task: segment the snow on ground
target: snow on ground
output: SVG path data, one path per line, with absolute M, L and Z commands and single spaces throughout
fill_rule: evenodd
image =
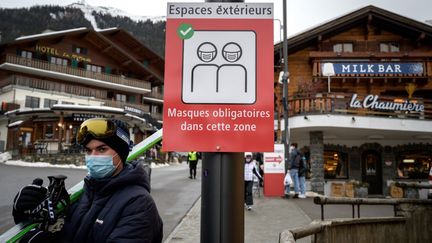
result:
M 20 166 L 33 167 L 44 167 L 61 168 L 82 169 L 86 169 L 86 166 L 82 165 L 83 166 L 79 166 L 72 164 L 52 164 L 45 162 L 28 162 L 20 160 L 11 160 L 11 155 L 7 152 L 3 153 L 0 153 L 0 163 L 8 165 Z M 150 166 L 152 168 L 158 168 L 168 166 L 171 164 L 169 163 L 156 163 L 152 162 Z M 170 163 L 173 164 L 180 164 L 178 163 Z

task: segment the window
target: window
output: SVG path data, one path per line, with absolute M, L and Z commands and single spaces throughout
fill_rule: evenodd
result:
M 31 96 L 26 96 L 25 105 L 25 107 L 30 108 L 39 108 L 40 100 L 40 98 Z
M 83 47 L 79 47 L 74 45 L 72 47 L 72 52 L 78 54 L 87 54 L 87 48 Z
M 122 94 L 116 94 L 116 100 L 119 101 L 126 102 L 126 95 Z
M 398 178 L 417 179 L 427 179 L 429 174 L 431 163 L 432 165 L 432 156 L 431 152 L 427 151 L 411 151 L 406 153 L 399 155 L 397 159 L 397 174 Z
M 333 47 L 333 51 L 336 52 L 353 52 L 353 43 L 337 43 L 339 44 L 334 44 Z
M 66 59 L 55 57 L 51 57 L 50 60 L 51 63 L 53 64 L 67 66 L 68 64 L 68 60 Z
M 63 101 L 60 103 L 64 104 L 69 105 L 74 105 L 74 103 L 72 102 Z
M 32 52 L 26 51 L 22 50 L 24 51 L 21 51 L 21 57 L 26 58 L 27 58 L 31 59 L 32 57 Z
M 348 178 L 348 167 L 347 154 L 336 151 L 325 151 L 324 154 L 324 175 L 325 179 L 346 178 Z
M 380 52 L 399 52 L 400 50 L 399 43 L 393 42 L 383 42 L 385 43 L 380 43 Z
M 157 106 L 153 105 L 151 107 L 151 113 L 159 113 L 159 110 Z
M 57 100 L 48 99 L 44 99 L 44 107 L 47 108 L 49 107 L 50 108 L 55 104 L 59 103 L 58 102 Z
M 94 65 L 88 64 L 86 66 L 87 71 L 89 71 L 101 73 L 102 71 L 102 67 Z
M 47 123 L 45 129 L 45 134 L 44 138 L 47 139 L 54 139 L 54 125 L 51 123 Z

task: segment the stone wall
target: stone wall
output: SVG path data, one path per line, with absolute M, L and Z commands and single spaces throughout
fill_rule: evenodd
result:
M 311 131 L 310 134 L 310 154 L 311 174 L 312 172 L 311 181 L 311 189 L 312 191 L 320 194 L 324 194 L 324 161 L 323 154 L 324 156 L 323 131 Z

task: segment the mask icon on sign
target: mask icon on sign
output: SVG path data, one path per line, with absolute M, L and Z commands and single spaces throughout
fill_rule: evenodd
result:
M 209 42 L 204 42 L 198 47 L 197 54 L 200 60 L 204 62 L 209 62 L 213 61 L 216 57 L 217 53 L 216 46 L 213 44 Z
M 239 60 L 242 54 L 242 50 L 240 46 L 237 43 L 231 42 L 229 43 L 228 43 L 224 46 L 222 51 L 224 59 L 229 62 L 235 62 Z

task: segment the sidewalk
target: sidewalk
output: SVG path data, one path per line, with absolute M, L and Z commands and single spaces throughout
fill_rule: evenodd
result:
M 279 238 L 279 233 L 286 229 L 307 225 L 312 221 L 294 201 L 298 203 L 302 200 L 312 200 L 310 199 L 285 199 L 278 197 L 262 197 L 254 197 L 254 205 L 252 211 L 245 211 L 245 242 L 250 243 L 277 243 Z M 200 220 L 201 200 L 199 199 L 194 205 L 188 213 L 174 230 L 167 238 L 165 243 L 196 243 L 200 242 Z M 311 242 L 310 236 L 296 241 L 302 243 Z

